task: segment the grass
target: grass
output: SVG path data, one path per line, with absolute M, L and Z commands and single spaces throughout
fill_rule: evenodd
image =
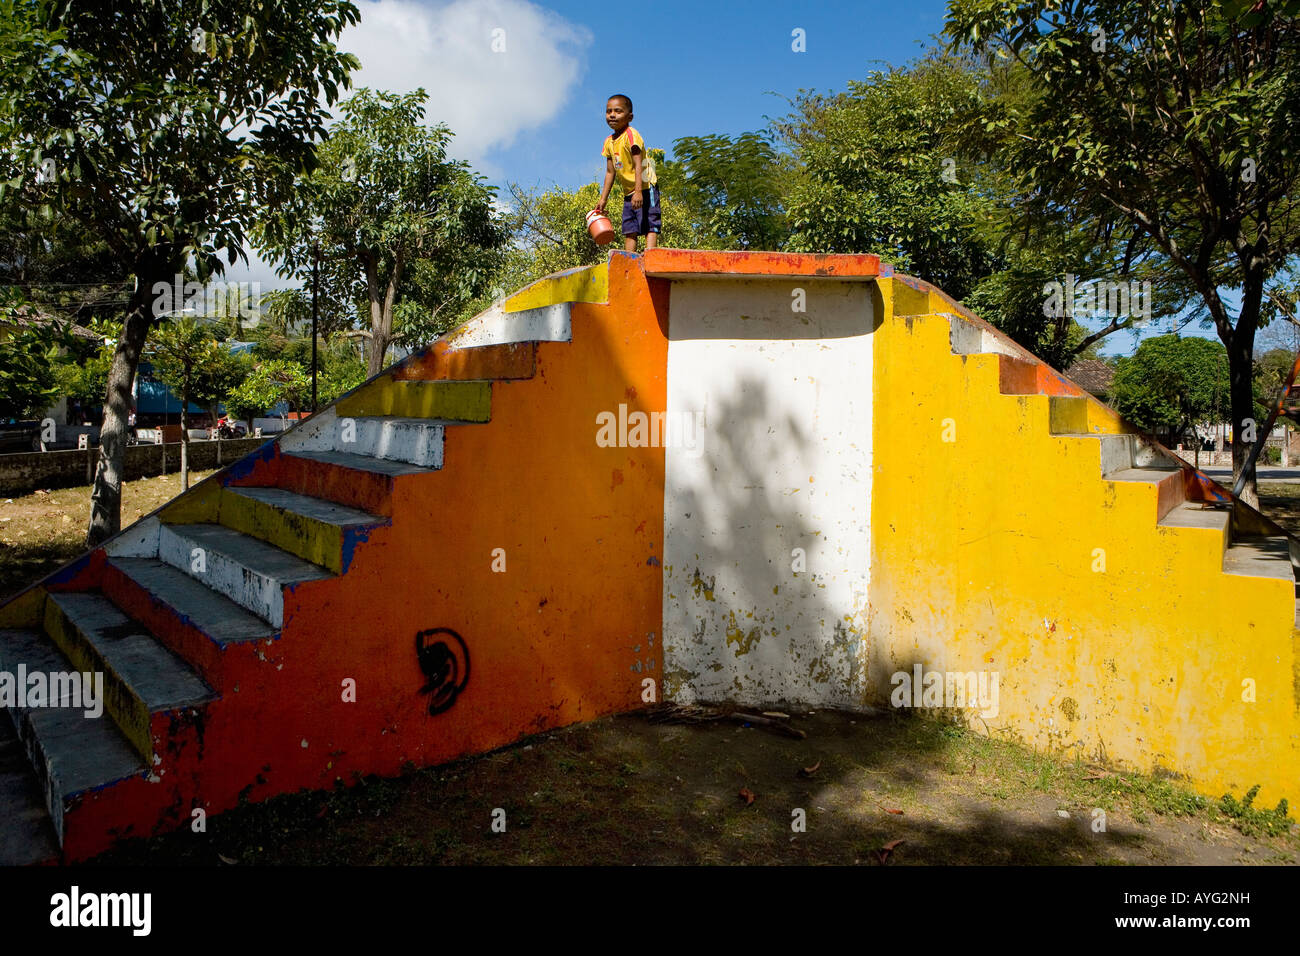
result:
M 31 493 L 25 496 L 0 499 L 0 603 L 42 578 L 85 551 L 84 542 L 90 507 L 90 485 Z M 177 495 L 181 489 L 179 473 L 124 482 L 121 520 L 124 527 L 156 509 Z M 191 484 L 196 483 L 213 471 L 191 472 Z

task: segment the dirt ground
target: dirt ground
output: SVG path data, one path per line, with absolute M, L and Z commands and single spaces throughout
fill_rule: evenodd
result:
M 793 714 L 791 724 L 807 733 L 803 741 L 728 721 L 689 725 L 651 722 L 643 713 L 617 716 L 528 738 L 500 751 L 391 779 L 368 778 L 332 792 L 289 795 L 212 817 L 205 833 L 182 832 L 122 844 L 96 862 L 119 864 L 654 864 L 677 863 L 730 864 L 1291 864 L 1300 860 L 1300 828 L 1266 808 L 1245 807 L 1195 795 L 1175 781 L 1123 773 L 1043 754 L 933 718 L 822 713 Z M 81 553 L 89 488 L 55 490 L 0 502 L 0 601 Z M 179 491 L 178 475 L 129 482 L 124 489 L 123 525 L 153 510 Z M 1260 486 L 1263 510 L 1300 534 L 1300 484 Z M 496 810 L 504 811 L 504 833 L 492 830 Z
M 1172 782 L 1063 761 L 932 718 L 816 713 L 792 715 L 791 724 L 808 733 L 803 741 L 731 722 L 685 725 L 653 723 L 642 714 L 622 715 L 535 736 L 497 752 L 393 779 L 368 778 L 347 789 L 287 796 L 210 818 L 206 833 L 183 832 L 122 844 L 96 862 L 121 865 L 376 864 L 888 864 L 1290 864 L 1300 858 L 1300 828 L 1269 813 L 1234 816 Z M 494 811 L 504 811 L 505 832 L 493 832 Z

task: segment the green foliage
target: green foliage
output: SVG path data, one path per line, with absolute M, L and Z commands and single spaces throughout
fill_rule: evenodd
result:
M 33 417 L 41 413 L 56 400 L 59 392 L 53 366 L 59 347 L 57 334 L 45 328 L 26 328 L 9 332 L 5 341 L 0 341 L 0 420 L 12 418 L 23 419 Z
M 55 376 L 59 393 L 80 404 L 83 408 L 88 409 L 100 406 L 105 399 L 113 352 L 113 346 L 107 346 L 100 349 L 82 362 L 62 361 L 55 367 Z
M 494 191 L 464 163 L 447 159 L 451 131 L 444 125 L 424 125 L 425 91 L 397 94 L 362 89 L 342 104 L 343 119 L 331 127 L 329 140 L 318 149 L 319 166 L 297 179 L 289 201 L 268 210 L 258 222 L 257 244 L 280 262 L 280 275 L 307 280 L 318 255 L 321 268 L 321 287 L 336 315 L 354 314 L 344 303 L 356 303 L 360 293 L 367 303 L 369 334 L 369 369 L 377 373 L 395 335 L 408 342 L 424 342 L 436 332 L 436 316 L 484 293 L 500 263 L 500 252 L 507 239 L 503 221 L 493 208 Z M 397 302 L 410 300 L 419 306 L 395 312 Z M 394 329 L 397 314 L 404 324 Z
M 783 178 L 787 174 L 781 156 L 762 133 L 748 132 L 734 138 L 718 134 L 677 139 L 673 144 L 676 169 L 669 169 L 668 183 L 673 201 L 682 204 L 696 222 L 701 241 L 696 244 L 699 248 L 780 250 L 787 236 L 782 201 Z
M 1252 804 L 1260 789 L 1260 785 L 1253 785 L 1240 801 L 1226 793 L 1221 797 L 1219 809 L 1240 831 L 1249 836 L 1265 833 L 1271 836 L 1282 836 L 1290 830 L 1291 822 L 1288 818 L 1288 800 L 1282 798 L 1276 808 L 1270 811 L 1254 808 Z
M 250 419 L 282 402 L 286 402 L 291 410 L 299 408 L 310 398 L 311 384 L 310 375 L 304 372 L 298 364 L 284 360 L 272 359 L 257 363 L 240 385 L 226 394 L 225 403 L 229 412 L 238 419 Z
M 1278 398 L 1295 361 L 1295 355 L 1283 349 L 1273 349 L 1266 352 L 1255 360 L 1254 378 L 1254 388 L 1256 404 L 1256 420 L 1262 423 L 1267 418 Z
M 333 348 L 321 353 L 322 365 L 318 375 L 318 401 L 322 405 L 332 402 L 346 392 L 362 384 L 368 377 L 365 361 L 346 343 L 339 347 Z
M 1084 346 L 1089 334 L 1087 329 L 1063 311 L 1058 317 L 1045 316 L 1046 286 L 1053 281 L 1060 282 L 1074 264 L 1070 259 L 1039 255 L 1021 249 L 1014 252 L 1004 268 L 978 279 L 962 303 L 1010 336 L 1054 368 L 1065 369 Z
M 953 56 L 934 53 L 910 67 L 870 72 L 866 81 L 851 81 L 848 91 L 828 97 L 802 91 L 795 102 L 796 113 L 775 124 L 776 131 L 793 150 L 802 167 L 786 200 L 791 235 L 787 247 L 792 251 L 870 253 L 936 283 L 960 299 L 995 266 L 995 251 L 979 229 L 991 213 L 990 198 L 969 187 L 970 171 L 956 168 L 957 147 L 951 134 L 958 119 L 981 108 L 982 98 L 979 76 L 970 63 Z
M 1119 359 L 1112 388 L 1113 402 L 1120 414 L 1141 428 L 1164 435 L 1178 436 L 1193 425 L 1224 420 L 1230 414 L 1227 353 L 1223 346 L 1206 338 L 1165 335 L 1144 340 L 1133 356 Z
M 88 237 L 103 240 L 131 270 L 146 253 L 172 273 L 192 255 L 202 276 L 222 269 L 218 253 L 227 252 L 232 263 L 239 257 L 253 202 L 282 199 L 295 169 L 313 161 L 312 141 L 325 115 L 321 94 L 332 104 L 358 60 L 337 50 L 328 40 L 360 15 L 350 2 L 291 0 L 271 5 L 245 0 L 207 9 L 202 18 L 191 8 L 154 0 L 126 5 L 7 2 L 0 20 L 0 50 L 7 65 L 0 83 L 0 140 L 9 148 L 10 173 L 0 185 L 0 199 L 17 190 L 23 209 L 38 217 L 48 207 L 88 228 Z M 55 175 L 47 182 L 39 174 L 48 158 Z
M 0 286 L 0 420 L 28 418 L 40 414 L 54 402 L 60 393 L 56 368 L 60 353 L 71 345 L 73 341 L 65 324 L 54 322 L 35 323 L 34 312 L 26 302 L 20 289 Z
M 1088 0 L 1070 4 L 1041 0 L 1012 5 L 981 0 L 951 0 L 944 32 L 955 47 L 983 56 L 1008 91 L 961 131 L 971 148 L 986 150 L 1012 181 L 1014 218 L 1026 227 L 1065 212 L 1072 227 L 1123 250 L 1122 264 L 1145 263 L 1185 298 L 1197 299 L 1227 348 L 1231 367 L 1231 417 L 1239 421 L 1252 415 L 1251 356 L 1255 330 L 1268 319 L 1261 307 L 1266 286 L 1293 263 L 1300 236 L 1300 23 L 1277 4 L 1225 4 L 1216 0 L 1188 0 L 1174 4 L 1149 4 L 1133 0 Z M 1244 462 L 1243 429 L 1234 433 L 1238 466 Z M 1221 290 L 1239 290 L 1239 307 L 1226 301 Z M 1246 502 L 1255 503 L 1253 484 L 1246 490 Z

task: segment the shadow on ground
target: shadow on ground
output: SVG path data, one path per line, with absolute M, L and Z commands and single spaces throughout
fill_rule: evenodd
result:
M 881 864 L 881 848 L 900 839 L 887 864 L 1092 864 L 1294 862 L 1300 847 L 1298 835 L 1248 837 L 1193 806 L 1194 798 L 1170 784 L 1048 758 L 934 719 L 821 712 L 793 717 L 808 739 L 798 740 L 728 722 L 694 725 L 653 724 L 640 714 L 621 715 L 529 738 L 498 752 L 385 780 L 369 778 L 348 789 L 286 796 L 210 818 L 205 833 L 184 832 L 124 843 L 95 862 L 107 864 L 186 865 L 309 864 Z M 493 811 L 505 810 L 505 833 L 492 832 Z M 1094 831 L 1097 810 L 1105 811 L 1105 832 Z M 802 809 L 807 831 L 792 829 Z M 750 806 L 739 795 L 743 788 L 755 795 Z

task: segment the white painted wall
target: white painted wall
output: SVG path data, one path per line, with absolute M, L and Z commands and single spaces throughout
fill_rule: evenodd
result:
M 696 448 L 666 448 L 664 598 L 665 697 L 680 702 L 727 699 L 747 704 L 804 703 L 845 708 L 860 705 L 865 680 L 867 601 L 870 564 L 873 315 L 869 283 L 822 280 L 708 278 L 675 280 L 671 288 L 667 388 L 668 419 L 703 413 Z M 806 312 L 792 312 L 796 287 L 804 289 Z M 793 570 L 795 548 L 806 554 L 806 570 Z

